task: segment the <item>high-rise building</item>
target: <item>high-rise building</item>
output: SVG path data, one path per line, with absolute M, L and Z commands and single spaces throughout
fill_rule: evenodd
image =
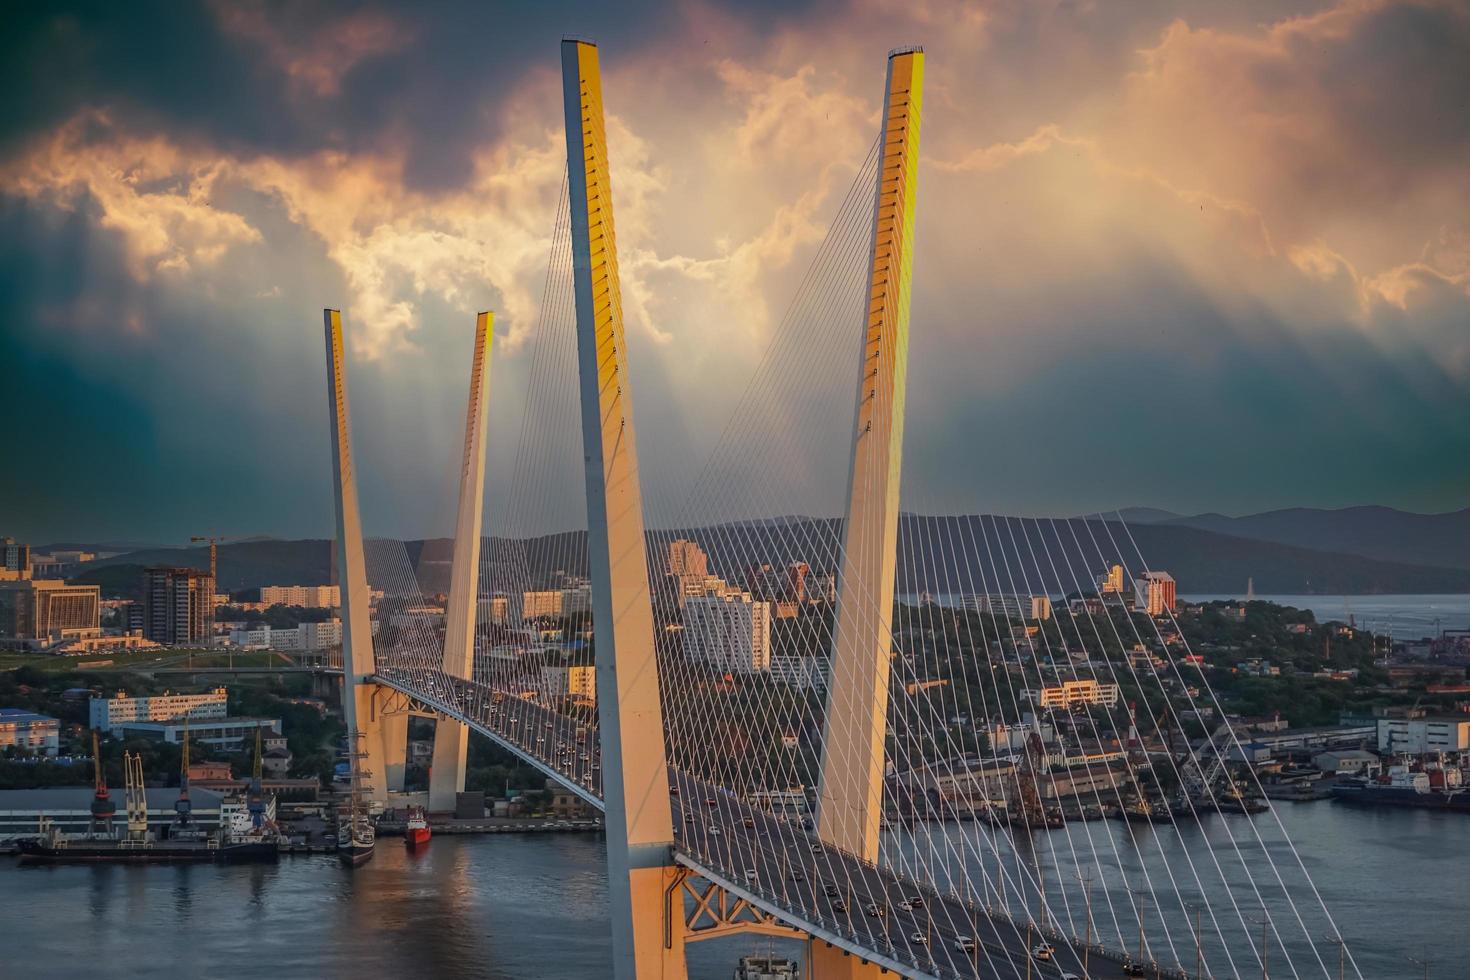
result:
M 0 637 L 16 639 L 62 639 L 67 632 L 98 630 L 100 622 L 100 587 L 95 585 L 72 585 L 60 580 L 20 578 L 0 581 Z
M 1169 573 L 1162 571 L 1150 571 L 1134 581 L 1135 603 L 1135 610 L 1146 612 L 1150 616 L 1161 616 L 1165 611 L 1172 612 L 1176 609 L 1176 582 Z
M 144 620 L 143 630 L 145 638 L 161 644 L 174 645 L 208 642 L 213 610 L 214 583 L 208 572 L 191 568 L 151 567 L 145 571 Z
M 1125 574 L 1123 567 L 1118 564 L 1113 564 L 1105 576 L 1099 580 L 1098 591 L 1102 594 L 1120 594 L 1124 592 L 1125 588 L 1124 584 Z
M 810 565 L 803 561 L 793 561 L 787 567 L 787 598 L 799 604 L 805 602 L 807 593 L 806 582 L 811 570 Z
M 31 567 L 30 546 L 25 544 L 19 544 L 12 538 L 6 537 L 0 540 L 0 572 L 13 573 L 13 575 L 0 575 L 0 578 L 29 578 L 31 574 Z
M 668 574 L 682 578 L 701 579 L 708 575 L 708 556 L 696 542 L 680 538 L 670 543 L 668 551 Z
M 770 636 L 771 608 L 769 603 L 755 600 L 747 593 L 716 597 L 705 596 L 688 598 L 685 603 L 683 639 L 686 658 L 692 662 L 709 664 L 719 670 L 732 673 L 751 673 L 770 670 Z

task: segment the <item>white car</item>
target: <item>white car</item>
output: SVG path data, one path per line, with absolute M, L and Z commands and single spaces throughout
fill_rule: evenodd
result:
M 1032 955 L 1036 960 L 1044 962 L 1050 962 L 1053 958 L 1055 950 L 1050 944 L 1043 942 L 1032 948 Z
M 928 937 L 924 934 L 916 932 L 910 936 L 911 943 L 918 945 L 923 945 L 927 946 L 928 942 Z
M 956 950 L 965 953 L 971 953 L 975 951 L 976 945 L 973 939 L 967 936 L 960 936 L 955 939 L 954 945 Z
M 897 908 L 902 911 L 913 911 L 913 904 L 906 900 L 902 900 L 897 903 Z
M 747 869 L 744 876 L 747 883 L 754 883 L 758 878 L 758 872 L 754 869 Z

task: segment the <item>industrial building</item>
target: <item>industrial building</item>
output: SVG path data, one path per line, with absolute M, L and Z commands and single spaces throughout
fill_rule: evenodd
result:
M 0 790 L 0 840 L 36 836 L 43 815 L 63 833 L 87 834 L 92 818 L 91 805 L 95 789 L 90 785 L 21 790 Z M 148 827 L 160 836 L 175 819 L 174 805 L 179 795 L 178 788 L 147 788 Z M 207 831 L 219 827 L 223 797 L 217 793 L 191 785 L 192 817 Z M 120 811 L 116 820 L 120 827 L 127 824 Z

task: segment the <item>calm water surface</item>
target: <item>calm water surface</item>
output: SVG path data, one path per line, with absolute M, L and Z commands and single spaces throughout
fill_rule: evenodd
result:
M 1391 635 L 1397 640 L 1407 640 L 1436 635 L 1440 629 L 1470 629 L 1470 595 L 1458 594 L 1436 595 L 1257 595 L 1257 599 L 1297 608 L 1311 610 L 1318 621 L 1336 620 L 1346 622 L 1352 617 L 1360 627 Z M 1187 595 L 1180 598 L 1193 602 L 1242 599 L 1243 595 Z
M 608 950 L 602 840 L 591 835 L 436 837 L 426 854 L 410 855 L 396 839 L 384 839 L 372 863 L 352 872 L 330 857 L 285 857 L 278 866 L 17 867 L 11 859 L 0 859 L 0 976 L 7 978 L 142 977 L 163 975 L 261 980 L 302 977 L 593 978 L 605 976 Z M 1375 979 L 1418 976 L 1406 958 L 1431 950 L 1431 978 L 1470 977 L 1470 958 L 1458 951 L 1464 922 L 1470 921 L 1470 876 L 1465 875 L 1463 841 L 1470 832 L 1470 816 L 1394 810 L 1357 810 L 1325 802 L 1282 806 L 1280 813 L 1309 870 L 1354 949 L 1362 975 Z M 769 949 L 768 940 L 742 937 L 691 946 L 691 977 L 727 979 L 739 954 Z M 1069 869 L 1066 848 L 1057 847 L 1040 859 L 1054 882 Z M 1170 841 L 1165 831 L 1144 827 L 1142 833 L 1159 833 L 1166 851 L 1194 847 L 1200 827 Z M 1095 835 L 1127 832 L 1123 824 L 1086 824 Z M 1297 951 L 1297 973 L 1303 977 L 1323 975 Z M 1224 830 L 1217 815 L 1206 829 L 1214 842 Z M 775 946 L 796 956 L 799 945 Z

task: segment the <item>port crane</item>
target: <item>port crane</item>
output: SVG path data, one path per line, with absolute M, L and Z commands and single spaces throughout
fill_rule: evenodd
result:
M 252 778 L 247 795 L 247 809 L 249 813 L 252 828 L 257 831 L 263 829 L 265 822 L 265 806 L 263 788 L 262 740 L 261 731 L 257 727 L 256 732 L 254 759 Z
M 148 839 L 148 805 L 144 782 L 142 754 L 124 751 L 125 796 L 127 819 L 127 844 L 146 844 Z
M 105 772 L 100 752 L 99 733 L 93 728 L 92 735 L 92 745 L 94 764 L 94 796 L 90 806 L 91 816 L 89 832 L 92 836 L 112 837 L 112 822 L 116 812 L 116 807 L 110 796 L 106 781 Z

